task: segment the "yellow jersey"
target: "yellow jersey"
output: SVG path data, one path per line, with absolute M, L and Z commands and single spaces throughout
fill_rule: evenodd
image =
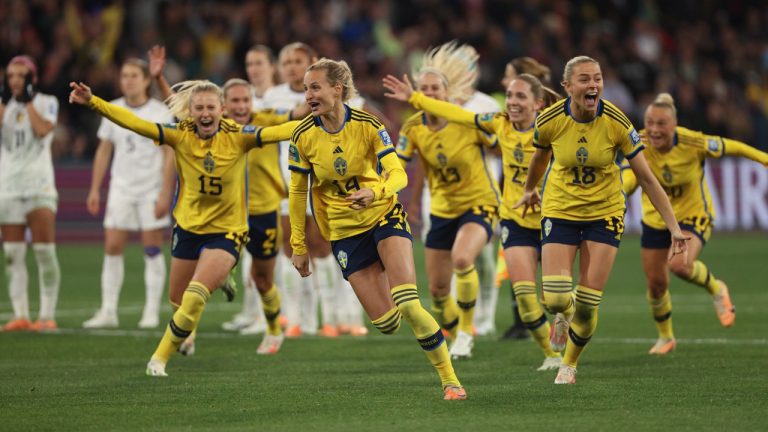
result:
M 287 197 L 287 187 L 281 172 L 279 163 L 280 155 L 280 146 L 266 146 L 249 151 L 247 158 L 248 174 L 248 215 L 261 215 L 279 210 L 281 200 Z M 291 120 L 289 111 L 269 109 L 254 111 L 248 124 L 258 126 L 269 126 L 281 124 Z
M 426 115 L 422 112 L 417 112 L 406 121 L 400 131 L 397 151 L 398 157 L 407 162 L 411 160 L 416 151 L 427 177 L 431 198 L 431 213 L 442 218 L 456 218 L 476 206 L 487 206 L 498 207 L 500 194 L 496 183 L 487 166 L 484 147 L 493 147 L 497 143 L 495 139 L 489 140 L 482 131 L 473 126 L 466 126 L 458 123 L 450 122 L 438 130 L 431 130 L 426 124 Z
M 599 100 L 596 116 L 590 122 L 580 122 L 571 117 L 569 97 L 554 104 L 541 113 L 536 119 L 533 145 L 538 148 L 552 150 L 552 158 L 545 174 L 542 189 L 542 216 L 578 221 L 589 221 L 624 215 L 626 208 L 626 199 L 622 189 L 619 166 L 616 162 L 619 151 L 628 159 L 634 158 L 644 147 L 639 135 L 625 115 L 609 101 Z
M 338 240 L 368 231 L 395 206 L 397 199 L 395 194 L 408 182 L 405 173 L 397 159 L 392 141 L 382 123 L 375 117 L 363 111 L 345 106 L 346 115 L 341 129 L 335 132 L 327 131 L 318 117 L 307 117 L 296 128 L 292 136 L 288 154 L 289 168 L 292 172 L 289 202 L 292 229 L 291 242 L 296 254 L 302 254 L 305 250 L 303 226 L 306 202 L 300 195 L 307 192 L 306 178 L 310 178 L 312 211 L 322 236 L 327 240 Z M 356 211 L 344 197 L 363 188 L 374 190 L 375 200 L 367 207 Z M 302 205 L 303 209 L 293 208 Z

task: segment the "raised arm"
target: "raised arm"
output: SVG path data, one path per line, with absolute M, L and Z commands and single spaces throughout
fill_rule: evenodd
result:
M 70 82 L 70 86 L 72 89 L 69 98 L 70 103 L 75 103 L 88 106 L 121 127 L 131 130 L 141 135 L 156 141 L 161 138 L 161 130 L 158 124 L 147 121 L 135 115 L 131 111 L 107 102 L 100 98 L 92 94 L 91 89 L 83 83 Z
M 163 74 L 166 61 L 165 47 L 160 45 L 154 45 L 148 52 L 150 76 L 154 79 L 163 100 L 167 100 L 172 94 L 172 90 L 170 85 Z
M 384 96 L 397 100 L 410 103 L 414 108 L 425 111 L 445 119 L 449 121 L 473 127 L 479 127 L 475 121 L 476 115 L 472 112 L 452 103 L 442 101 L 429 97 L 418 91 L 414 90 L 406 74 L 402 81 L 392 75 L 387 75 L 383 80 L 383 85 L 389 92 Z M 485 131 L 491 133 L 493 131 Z
M 288 140 L 290 139 L 294 129 L 302 122 L 299 121 L 291 121 L 278 125 L 259 128 L 251 126 L 245 126 L 242 131 L 247 135 L 255 134 L 255 140 L 249 138 L 246 146 L 246 150 L 250 150 L 254 148 L 261 147 L 265 144 L 270 144 Z M 252 131 L 248 128 L 254 128 Z
M 724 153 L 727 155 L 744 157 L 754 161 L 760 163 L 766 167 L 768 167 L 768 153 L 763 152 L 745 143 L 735 140 L 723 138 Z

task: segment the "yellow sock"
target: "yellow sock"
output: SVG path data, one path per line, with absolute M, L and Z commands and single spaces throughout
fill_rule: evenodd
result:
M 668 290 L 662 297 L 655 299 L 649 296 L 647 297 L 648 299 L 660 338 L 667 339 L 674 339 L 671 316 L 672 310 L 671 297 Z
M 410 325 L 419 343 L 430 361 L 437 371 L 443 387 L 450 385 L 460 386 L 460 383 L 454 371 L 446 344 L 441 330 L 434 318 L 421 306 L 415 284 L 402 284 L 391 289 L 391 293 L 398 310 Z
M 572 367 L 576 367 L 579 358 L 583 350 L 595 331 L 598 320 L 598 310 L 602 295 L 602 291 L 595 290 L 578 284 L 576 288 L 575 305 L 575 312 L 569 328 L 569 337 L 567 343 L 565 354 L 563 357 L 563 363 Z
M 269 335 L 277 336 L 281 334 L 282 330 L 279 322 L 279 318 L 281 306 L 281 301 L 279 293 L 274 283 L 271 288 L 265 293 L 260 293 L 263 310 L 266 318 L 268 327 L 267 331 Z
M 393 307 L 382 316 L 372 321 L 372 323 L 381 333 L 389 335 L 395 333 L 399 328 L 401 323 L 402 315 L 397 307 Z
M 473 328 L 473 319 L 477 296 L 479 289 L 479 277 L 474 265 L 468 268 L 460 270 L 455 270 L 456 280 L 456 284 L 457 304 L 459 308 L 459 319 L 458 330 L 465 332 L 471 335 Z
M 542 305 L 546 310 L 553 314 L 558 313 L 562 313 L 568 320 L 572 317 L 574 312 L 573 291 L 573 282 L 571 276 L 564 276 L 544 275 L 542 279 L 543 300 Z
M 718 294 L 720 290 L 720 285 L 715 277 L 710 272 L 706 265 L 703 262 L 696 260 L 693 265 L 693 270 L 690 279 L 687 281 L 704 288 L 713 296 Z
M 513 284 L 513 291 L 518 304 L 520 316 L 522 321 L 531 333 L 534 339 L 541 349 L 545 356 L 550 357 L 560 356 L 552 350 L 549 337 L 550 325 L 539 304 L 536 294 L 536 287 L 534 281 L 518 281 Z
M 441 326 L 454 337 L 456 332 L 459 321 L 459 309 L 456 300 L 450 295 L 442 297 L 432 297 L 432 310 Z
M 166 363 L 170 357 L 178 348 L 183 341 L 192 334 L 196 328 L 207 302 L 210 297 L 210 291 L 203 284 L 196 281 L 192 281 L 184 292 L 180 306 L 173 316 L 152 358 Z

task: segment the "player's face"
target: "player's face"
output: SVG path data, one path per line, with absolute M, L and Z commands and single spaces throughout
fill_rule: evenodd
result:
M 332 111 L 341 101 L 341 97 L 342 89 L 340 84 L 332 85 L 328 82 L 326 70 L 313 70 L 307 72 L 304 77 L 305 100 L 309 106 L 313 116 L 317 116 L 324 115 Z
M 655 149 L 662 150 L 667 150 L 672 147 L 674 134 L 677 123 L 675 116 L 670 109 L 663 107 L 649 106 L 645 113 L 644 124 L 646 138 Z
M 246 124 L 250 120 L 251 112 L 251 93 L 250 88 L 244 85 L 237 85 L 228 89 L 225 95 L 224 111 L 229 118 L 240 124 Z
M 13 95 L 16 96 L 20 95 L 24 86 L 25 78 L 29 70 L 26 66 L 18 63 L 13 63 L 7 67 L 6 72 L 8 79 L 8 83 L 10 88 Z
M 521 79 L 513 79 L 509 84 L 506 91 L 506 109 L 511 121 L 524 127 L 528 127 L 535 120 L 537 111 L 542 101 L 536 100 L 533 94 L 529 83 Z
M 501 81 L 503 88 L 508 88 L 508 87 L 511 82 L 517 75 L 515 68 L 510 64 L 507 64 L 505 70 L 504 75 Z
M 120 77 L 120 88 L 123 95 L 130 98 L 146 95 L 147 89 L 150 85 L 150 81 L 149 77 L 144 75 L 142 69 L 134 65 L 126 64 L 121 68 Z
M 447 89 L 442 79 L 436 74 L 427 72 L 421 75 L 418 82 L 418 90 L 422 92 L 427 96 L 436 99 L 446 101 L 448 98 L 448 94 Z
M 249 51 L 246 55 L 245 62 L 248 79 L 252 84 L 256 85 L 267 80 L 274 75 L 274 67 L 266 53 L 259 51 Z
M 300 87 L 306 70 L 311 64 L 311 60 L 304 51 L 296 49 L 283 54 L 279 61 L 279 71 L 282 81 L 291 84 L 292 87 Z
M 598 102 L 603 90 L 603 80 L 601 70 L 599 64 L 590 62 L 585 62 L 575 65 L 573 68 L 572 74 L 565 83 L 565 89 L 579 109 L 588 113 L 595 115 L 598 107 Z
M 217 94 L 213 92 L 206 91 L 193 94 L 190 101 L 190 115 L 196 126 L 200 137 L 209 137 L 218 130 L 220 119 L 223 111 L 221 102 Z

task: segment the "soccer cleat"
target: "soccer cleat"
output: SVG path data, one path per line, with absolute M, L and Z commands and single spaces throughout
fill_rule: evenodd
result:
M 30 331 L 41 332 L 46 332 L 59 330 L 58 329 L 56 322 L 53 320 L 38 319 L 38 320 L 31 324 L 29 328 Z
M 145 372 L 146 376 L 157 377 L 167 377 L 168 375 L 165 370 L 166 364 L 152 358 L 148 363 Z
M 458 331 L 456 338 L 449 350 L 452 359 L 469 358 L 472 356 L 472 350 L 474 342 L 474 339 L 472 335 L 463 331 Z
M 466 400 L 467 396 L 466 392 L 464 388 L 460 386 L 448 385 L 443 388 L 444 393 L 443 398 L 445 400 Z
M 654 345 L 649 351 L 649 354 L 656 355 L 665 355 L 675 350 L 676 348 L 676 341 L 673 337 L 672 339 L 659 338 Z
M 237 291 L 237 284 L 234 275 L 233 276 L 234 268 L 228 275 L 225 281 L 220 287 L 225 295 L 227 302 L 232 302 L 235 298 Z
M 509 327 L 501 337 L 502 340 L 525 340 L 531 338 L 528 330 L 524 325 L 520 324 L 514 324 Z
M 266 332 L 267 327 L 266 323 L 260 320 L 254 320 L 251 324 L 247 326 L 240 329 L 239 332 L 240 335 L 251 335 L 262 334 Z
M 185 356 L 190 356 L 194 355 L 195 351 L 195 336 L 193 335 L 188 337 L 182 342 L 177 351 Z
M 273 355 L 278 353 L 281 347 L 285 337 L 282 333 L 279 335 L 273 335 L 267 334 L 262 341 L 257 349 L 257 354 L 262 355 Z
M 302 336 L 302 330 L 300 326 L 299 325 L 295 325 L 290 327 L 285 331 L 285 337 L 290 338 L 298 338 Z
M 735 308 L 731 301 L 729 291 L 727 286 L 723 281 L 719 280 L 716 282 L 719 283 L 721 288 L 718 294 L 713 297 L 713 303 L 718 317 L 722 326 L 727 328 L 732 326 L 735 321 Z
M 82 327 L 86 329 L 95 329 L 116 328 L 120 325 L 116 314 L 110 314 L 102 310 L 98 310 L 92 318 L 82 323 Z
M 562 362 L 562 358 L 559 356 L 555 357 L 545 357 L 545 359 L 541 366 L 537 368 L 537 371 L 543 371 L 554 370 L 559 368 Z
M 349 334 L 354 337 L 358 337 L 365 336 L 368 334 L 368 328 L 365 326 L 352 326 L 349 331 Z
M 159 323 L 159 317 L 155 315 L 143 315 L 137 326 L 141 329 L 150 329 L 158 327 Z
M 2 327 L 2 331 L 4 332 L 25 331 L 30 330 L 32 323 L 28 319 L 24 318 L 14 319 L 9 321 Z
M 555 379 L 554 384 L 575 384 L 576 380 L 576 374 L 577 372 L 575 367 L 571 367 L 565 364 L 561 364 L 557 375 Z
M 329 324 L 325 324 L 320 330 L 318 333 L 319 336 L 329 338 L 336 338 L 340 335 L 339 331 L 336 326 L 331 325 Z
M 255 317 L 247 315 L 242 313 L 237 313 L 231 321 L 224 322 L 222 325 L 222 329 L 229 331 L 238 331 L 248 327 L 252 325 L 256 321 Z
M 556 313 L 553 323 L 550 329 L 550 341 L 551 347 L 554 352 L 562 352 L 565 348 L 567 343 L 569 323 L 562 313 Z

